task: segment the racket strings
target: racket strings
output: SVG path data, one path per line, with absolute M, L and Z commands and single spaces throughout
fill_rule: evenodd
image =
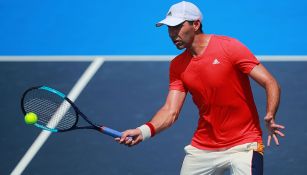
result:
M 52 129 L 65 130 L 69 129 L 75 125 L 77 120 L 76 114 L 74 110 L 71 106 L 70 103 L 58 95 L 45 90 L 35 89 L 30 91 L 25 95 L 23 105 L 26 113 L 33 112 L 38 115 L 38 124 L 43 125 L 47 127 Z

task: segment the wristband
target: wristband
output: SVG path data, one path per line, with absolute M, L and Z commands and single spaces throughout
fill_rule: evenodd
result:
M 155 129 L 152 123 L 149 122 L 145 124 L 150 128 L 151 136 L 152 137 L 154 137 L 155 133 Z
M 152 138 L 155 134 L 155 131 L 154 126 L 150 123 L 149 122 L 137 128 L 140 129 L 143 137 L 143 141 L 150 138 L 151 136 Z

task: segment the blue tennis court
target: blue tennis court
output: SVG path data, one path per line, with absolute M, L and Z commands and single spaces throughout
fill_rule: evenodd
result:
M 184 154 L 183 147 L 189 143 L 197 122 L 197 111 L 189 96 L 182 112 L 180 118 L 174 126 L 153 139 L 143 143 L 136 147 L 130 148 L 115 143 L 111 138 L 92 131 L 77 131 L 59 134 L 53 134 L 42 147 L 25 170 L 23 174 L 94 174 L 98 172 L 104 172 L 101 174 L 178 174 Z M 168 80 L 167 76 L 169 63 L 165 61 L 134 62 L 124 61 L 105 61 L 75 102 L 80 106 L 82 111 L 98 122 L 117 129 L 122 130 L 140 125 L 148 120 L 163 103 L 167 92 Z M 20 96 L 24 90 L 30 86 L 44 84 L 56 87 L 64 92 L 68 92 L 91 62 L 1 62 L 1 90 L 4 101 L 1 108 L 1 113 L 7 115 L 2 117 L 4 125 L 1 129 L 1 174 L 7 174 L 11 172 L 41 131 L 24 124 L 19 104 Z M 307 96 L 305 89 L 307 82 L 304 78 L 307 74 L 305 70 L 307 62 L 262 62 L 269 68 L 279 81 L 283 90 L 281 103 L 278 115 L 278 121 L 286 125 L 286 138 L 281 140 L 281 146 L 266 149 L 265 160 L 265 174 L 288 174 L 292 172 L 302 174 L 306 171 L 304 164 L 307 160 L 303 153 L 307 150 L 302 144 L 307 143 L 305 121 L 305 103 Z M 265 109 L 265 101 L 264 90 L 253 84 L 254 95 L 260 115 L 264 115 Z M 144 81 L 147 77 L 151 77 L 148 81 Z M 27 70 L 20 68 L 27 66 Z
M 180 52 L 173 46 L 168 36 L 166 28 L 157 29 L 153 25 L 164 17 L 170 5 L 178 1 L 112 1 L 108 2 L 96 1 L 89 2 L 81 1 L 1 1 L 0 8 L 3 13 L 0 16 L 0 87 L 2 100 L 0 109 L 2 124 L 0 131 L 0 174 L 11 174 L 23 157 L 41 133 L 39 129 L 26 125 L 20 107 L 20 98 L 24 90 L 31 86 L 46 85 L 56 88 L 67 94 L 73 90 L 85 73 L 98 59 L 101 63 L 77 96 L 76 103 L 84 113 L 97 122 L 121 131 L 139 126 L 148 121 L 163 104 L 168 92 L 168 79 L 169 59 Z M 281 102 L 277 116 L 277 121 L 286 126 L 285 132 L 286 137 L 280 140 L 282 145 L 265 148 L 264 171 L 268 175 L 306 174 L 307 132 L 306 122 L 307 80 L 307 39 L 305 34 L 307 14 L 305 10 L 306 2 L 301 0 L 287 1 L 265 1 L 249 2 L 241 0 L 236 2 L 224 1 L 219 2 L 211 0 L 201 1 L 192 1 L 199 6 L 204 14 L 204 32 L 226 35 L 237 38 L 247 45 L 278 80 L 282 89 Z M 76 131 L 51 135 L 42 145 L 34 156 L 22 170 L 22 174 L 36 175 L 47 174 L 73 174 L 77 175 L 94 174 L 116 175 L 123 174 L 174 175 L 179 174 L 182 161 L 185 154 L 183 148 L 189 143 L 197 124 L 198 112 L 189 95 L 181 112 L 179 119 L 172 127 L 153 138 L 135 147 L 130 148 L 117 144 L 111 137 L 92 131 Z M 265 91 L 252 81 L 254 96 L 260 117 L 265 115 L 266 106 Z M 267 134 L 261 117 L 261 122 L 265 140 Z

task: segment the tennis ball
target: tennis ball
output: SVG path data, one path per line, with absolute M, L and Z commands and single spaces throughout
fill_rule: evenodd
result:
M 36 114 L 32 112 L 30 112 L 26 114 L 24 119 L 26 124 L 35 124 L 37 122 L 38 118 Z

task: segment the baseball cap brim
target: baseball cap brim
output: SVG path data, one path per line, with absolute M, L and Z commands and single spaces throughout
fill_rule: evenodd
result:
M 169 16 L 167 17 L 163 20 L 157 23 L 156 26 L 157 27 L 159 27 L 163 25 L 172 26 L 176 26 L 180 24 L 185 21 L 184 19 L 180 18 L 178 18 Z

